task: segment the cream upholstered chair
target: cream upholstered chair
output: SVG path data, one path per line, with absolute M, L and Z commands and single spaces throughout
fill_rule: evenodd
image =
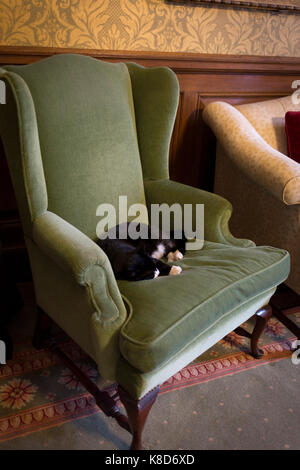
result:
M 259 358 L 258 340 L 270 314 L 270 308 L 266 306 L 278 286 L 289 274 L 289 255 L 285 250 L 269 247 L 256 247 L 252 241 L 234 238 L 227 228 L 232 209 L 230 203 L 219 196 L 170 181 L 168 174 L 168 160 L 169 146 L 179 98 L 177 75 L 167 68 L 146 68 L 133 64 L 110 64 L 82 55 L 58 55 L 26 66 L 7 66 L 0 70 L 0 78 L 6 85 L 7 104 L 0 107 L 0 131 L 13 180 L 31 264 L 39 315 L 34 344 L 41 348 L 48 331 L 50 317 L 95 361 L 102 377 L 117 382 L 120 397 L 127 411 L 128 420 L 118 409 L 115 396 L 97 388 L 62 352 L 57 351 L 94 396 L 101 409 L 133 434 L 132 449 L 141 448 L 141 435 L 145 421 L 159 390 L 159 385 L 253 315 L 256 315 L 256 325 L 251 337 L 252 354 Z M 191 204 L 194 210 L 198 202 L 205 205 L 205 243 L 201 250 L 189 251 L 179 263 L 183 274 L 136 282 L 116 281 L 108 257 L 96 243 L 97 208 L 100 203 L 111 203 L 118 209 L 120 195 L 128 196 L 128 204 Z
M 291 271 L 286 284 L 300 295 L 300 165 L 287 156 L 287 143 L 285 131 L 285 112 L 290 111 L 300 111 L 300 105 L 294 104 L 291 96 L 262 102 L 241 105 L 234 107 L 224 102 L 212 102 L 204 109 L 204 119 L 216 135 L 218 143 L 217 148 L 214 192 L 228 199 L 233 205 L 234 209 L 230 224 L 231 231 L 238 237 L 248 236 L 258 244 L 266 244 L 287 249 L 291 256 Z

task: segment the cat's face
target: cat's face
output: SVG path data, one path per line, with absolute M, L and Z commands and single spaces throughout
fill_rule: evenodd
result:
M 175 252 L 178 250 L 184 254 L 185 252 L 185 247 L 186 239 L 170 239 L 154 240 L 148 239 L 150 240 L 143 240 L 141 246 L 142 250 L 146 253 L 151 257 L 157 259 L 161 259 L 167 257 L 170 252 Z

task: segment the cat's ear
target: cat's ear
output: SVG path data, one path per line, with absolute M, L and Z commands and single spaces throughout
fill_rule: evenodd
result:
M 184 254 L 185 254 L 186 248 L 186 244 L 187 240 L 184 234 L 183 232 L 182 239 L 175 239 L 176 246 L 179 251 Z

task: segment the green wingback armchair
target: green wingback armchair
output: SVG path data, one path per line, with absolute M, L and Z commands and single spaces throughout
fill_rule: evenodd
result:
M 0 79 L 6 83 L 6 104 L 0 107 L 0 129 L 18 203 L 31 264 L 38 308 L 50 317 L 94 359 L 102 376 L 117 382 L 120 397 L 127 411 L 128 419 L 121 417 L 114 402 L 107 407 L 102 401 L 105 394 L 88 386 L 105 412 L 116 417 L 133 435 L 131 449 L 141 448 L 141 435 L 145 420 L 158 392 L 159 385 L 253 315 L 257 313 L 257 322 L 251 339 L 252 353 L 259 356 L 257 341 L 271 312 L 266 306 L 277 285 L 286 279 L 289 273 L 289 256 L 286 251 L 269 247 L 256 247 L 253 242 L 235 238 L 229 233 L 228 224 L 232 209 L 230 203 L 219 196 L 171 181 L 168 177 L 168 150 L 178 102 L 179 88 L 175 74 L 167 68 L 145 68 L 135 64 L 107 63 L 81 55 L 58 55 L 26 66 L 7 66 L 0 69 Z M 137 282 L 116 282 L 108 258 L 96 243 L 97 207 L 102 201 L 118 206 L 118 195 L 126 195 L 129 203 L 205 204 L 205 243 L 201 250 L 187 252 L 180 264 L 183 269 L 182 275 Z M 45 322 L 41 315 L 36 329 L 40 335 L 46 332 Z

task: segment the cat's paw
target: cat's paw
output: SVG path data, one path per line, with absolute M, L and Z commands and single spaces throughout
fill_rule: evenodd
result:
M 170 263 L 174 261 L 175 261 L 175 253 L 173 252 L 169 252 L 167 256 L 168 262 L 170 262 Z
M 173 262 L 177 260 L 181 260 L 183 258 L 183 254 L 178 250 L 174 251 L 176 252 L 169 252 L 167 257 L 168 261 L 169 262 Z
M 171 271 L 170 269 L 169 275 L 177 275 L 181 273 L 182 272 L 182 268 L 179 266 L 172 266 Z
M 181 260 L 183 258 L 183 254 L 178 250 L 176 250 L 174 254 L 174 259 L 177 260 Z
M 159 269 L 156 269 L 154 273 L 154 278 L 153 276 L 154 279 L 158 277 L 160 273 Z

